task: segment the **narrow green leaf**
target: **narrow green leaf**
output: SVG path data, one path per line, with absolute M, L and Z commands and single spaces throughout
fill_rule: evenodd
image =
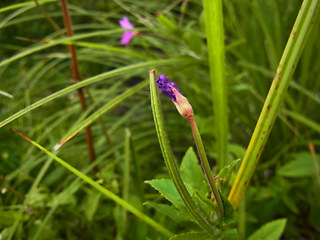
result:
M 11 5 L 7 7 L 5 7 L 0 9 L 0 13 L 7 11 L 12 10 L 26 6 L 33 5 L 31 6 L 36 6 L 36 5 L 35 1 L 27 1 L 25 2 Z M 56 2 L 60 0 L 38 0 L 39 4 L 41 4 L 51 2 Z
M 229 200 L 237 207 L 246 188 L 254 172 L 256 166 L 259 160 L 272 128 L 275 120 L 280 110 L 281 106 L 299 59 L 304 46 L 307 40 L 318 13 L 320 5 L 319 0 L 304 0 L 283 53 L 278 67 L 277 72 L 274 78 L 257 123 L 245 155 L 236 178 L 229 195 Z
M 135 64 L 116 69 L 105 73 L 100 74 L 82 81 L 78 83 L 72 85 L 52 94 L 34 103 L 27 107 L 12 115 L 6 119 L 0 122 L 0 128 L 6 125 L 12 121 L 20 117 L 34 109 L 35 109 L 57 98 L 67 94 L 75 90 L 80 88 L 112 77 L 117 76 L 130 71 L 151 66 L 169 65 L 175 63 L 181 63 L 186 64 L 190 63 L 190 59 L 182 58 L 175 58 L 177 59 L 161 60 L 149 61 Z
M 212 94 L 213 109 L 214 115 L 214 133 L 216 141 L 217 161 L 219 169 L 222 169 L 227 162 L 228 150 L 228 121 L 227 86 L 225 75 L 225 55 L 224 32 L 223 23 L 222 0 L 203 0 L 203 6 L 205 17 L 205 22 L 209 63 Z
M 282 113 L 287 116 L 290 117 L 296 121 L 299 122 L 304 125 L 310 128 L 319 133 L 320 133 L 320 124 L 316 123 L 318 122 L 313 121 L 306 117 L 296 112 L 283 109 L 281 112 Z
M 132 213 L 145 222 L 156 229 L 156 230 L 169 237 L 173 235 L 171 232 L 151 218 L 146 215 L 137 209 L 132 205 L 129 203 L 125 201 L 109 190 L 105 188 L 95 181 L 72 166 L 63 160 L 52 153 L 42 146 L 35 142 L 29 139 L 21 134 L 17 132 L 20 135 L 49 156 L 68 170 L 73 173 L 77 176 L 107 197 L 114 201 L 115 201 L 115 203 L 121 206 Z
M 311 177 L 313 172 L 312 159 L 310 153 L 306 152 L 300 152 L 302 153 L 297 153 L 294 157 L 294 159 L 278 169 L 277 174 L 282 176 L 289 177 Z
M 279 219 L 267 223 L 260 228 L 251 235 L 250 236 L 248 239 L 249 240 L 275 240 L 280 239 L 281 236 L 284 230 L 286 223 L 286 219 Z

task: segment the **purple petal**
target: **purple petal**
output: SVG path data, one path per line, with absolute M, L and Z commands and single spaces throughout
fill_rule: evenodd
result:
M 132 29 L 134 28 L 132 24 L 130 23 L 129 19 L 125 16 L 126 17 L 122 17 L 124 18 L 120 20 L 119 21 L 120 26 L 124 29 Z
M 135 34 L 135 32 L 131 31 L 127 31 L 129 32 L 124 32 L 122 36 L 121 41 L 120 41 L 122 45 L 126 45 L 129 44 L 130 41 Z
M 157 85 L 164 94 L 169 97 L 175 102 L 177 103 L 176 97 L 174 93 L 170 87 L 169 86 L 169 85 L 173 87 L 180 93 L 180 92 L 177 87 L 175 83 L 168 80 L 170 79 L 167 76 L 160 74 L 156 81 Z

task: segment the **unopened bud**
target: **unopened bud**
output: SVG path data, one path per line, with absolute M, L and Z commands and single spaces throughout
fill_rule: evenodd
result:
M 181 116 L 182 116 L 188 119 L 192 117 L 193 117 L 193 111 L 192 107 L 188 101 L 181 93 L 177 91 L 174 87 L 170 86 L 170 87 L 174 93 L 176 98 L 177 102 L 175 102 L 173 101 L 177 109 Z

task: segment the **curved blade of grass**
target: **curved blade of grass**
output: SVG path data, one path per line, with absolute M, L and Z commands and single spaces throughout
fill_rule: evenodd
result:
M 205 16 L 206 33 L 208 53 L 211 83 L 214 118 L 214 127 L 215 131 L 214 133 L 216 141 L 217 163 L 220 170 L 227 164 L 228 148 L 228 120 L 227 87 L 225 76 L 225 55 L 224 32 L 223 24 L 222 1 L 220 0 L 203 0 L 203 5 Z
M 95 181 L 72 166 L 63 160 L 52 153 L 42 146 L 30 139 L 15 130 L 11 129 L 31 143 L 52 158 L 57 162 L 81 179 L 93 187 L 104 195 L 112 200 L 117 204 L 121 206 L 135 215 L 143 221 L 153 227 L 158 231 L 165 235 L 165 236 L 169 237 L 173 236 L 173 233 L 172 233 L 164 227 L 137 209 L 132 205 L 122 199 L 112 192 L 102 186 Z
M 308 127 L 320 133 L 320 125 L 316 122 L 315 122 L 300 114 L 293 111 L 289 111 L 289 110 L 284 109 L 280 112 L 289 117 L 290 117 L 298 122 L 299 122 Z
M 120 95 L 119 95 L 111 101 L 107 103 L 92 114 L 79 123 L 71 129 L 71 131 L 66 134 L 63 138 L 62 142 L 64 143 L 69 140 L 87 126 L 88 126 L 93 122 L 103 115 L 105 113 L 124 100 L 129 97 L 136 93 L 138 91 L 147 86 L 149 82 L 148 81 L 144 81 L 140 83 L 129 89 Z
M 156 81 L 155 70 L 152 70 L 149 72 L 150 76 L 150 85 L 151 103 L 156 130 L 161 149 L 165 163 L 168 169 L 168 171 L 178 192 L 190 213 L 204 230 L 210 233 L 215 233 L 214 227 L 206 218 L 204 215 L 196 205 L 193 200 L 186 188 L 183 181 L 182 181 L 180 173 L 173 155 L 166 129 L 164 123 L 164 119 L 159 96 L 158 90 L 156 86 Z
M 72 85 L 52 94 L 38 101 L 27 107 L 12 115 L 6 119 L 0 122 L 0 128 L 6 125 L 16 119 L 22 116 L 30 111 L 39 107 L 57 98 L 67 94 L 77 89 L 109 78 L 120 75 L 127 72 L 138 69 L 139 68 L 143 68 L 153 66 L 167 65 L 179 63 L 187 64 L 193 61 L 187 58 L 172 58 L 174 59 L 162 60 L 158 60 L 139 63 L 120 68 L 104 73 L 95 76 L 82 81 L 78 83 Z
M 281 104 L 283 100 L 298 61 L 309 34 L 311 30 L 319 9 L 320 4 L 318 0 L 304 0 L 289 38 L 279 64 L 276 75 L 274 78 L 259 118 L 240 168 L 229 195 L 229 200 L 237 207 L 248 184 L 252 176 L 267 140 L 272 128 L 273 124 L 280 109 Z
M 103 31 L 97 31 L 88 33 L 80 34 L 75 35 L 71 37 L 67 37 L 56 40 L 50 40 L 48 43 L 38 44 L 19 53 L 11 57 L 0 62 L 0 67 L 5 65 L 22 58 L 29 55 L 40 51 L 60 44 L 75 44 L 71 42 L 73 41 L 86 38 L 90 38 L 100 36 L 106 36 L 114 34 L 123 32 L 125 30 L 121 29 L 115 29 L 117 30 Z M 139 29 L 140 32 L 143 29 Z
M 12 6 L 5 7 L 0 9 L 0 13 L 7 11 L 13 10 L 19 8 L 26 6 L 29 6 L 30 5 L 35 7 L 36 5 L 37 4 L 33 1 L 27 1 L 25 2 L 16 4 L 10 5 Z M 41 4 L 51 2 L 56 2 L 60 0 L 39 0 L 37 1 Z

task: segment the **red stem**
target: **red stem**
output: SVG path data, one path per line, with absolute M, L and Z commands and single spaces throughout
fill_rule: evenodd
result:
M 75 46 L 71 44 L 72 45 L 68 45 L 68 48 L 71 55 L 71 59 L 72 79 L 74 83 L 81 81 L 81 76 L 79 71 Z M 73 34 L 71 20 L 69 14 L 69 12 L 67 6 L 67 0 L 61 0 L 61 6 L 63 14 L 64 23 L 67 31 L 67 36 L 71 37 Z M 95 154 L 92 139 L 91 130 L 90 126 L 85 127 L 86 135 L 86 139 L 88 147 L 91 162 L 95 161 Z M 85 112 L 86 108 L 86 104 L 85 99 L 83 94 L 83 90 L 84 89 L 81 88 L 77 89 L 77 90 L 82 110 L 82 112 Z

